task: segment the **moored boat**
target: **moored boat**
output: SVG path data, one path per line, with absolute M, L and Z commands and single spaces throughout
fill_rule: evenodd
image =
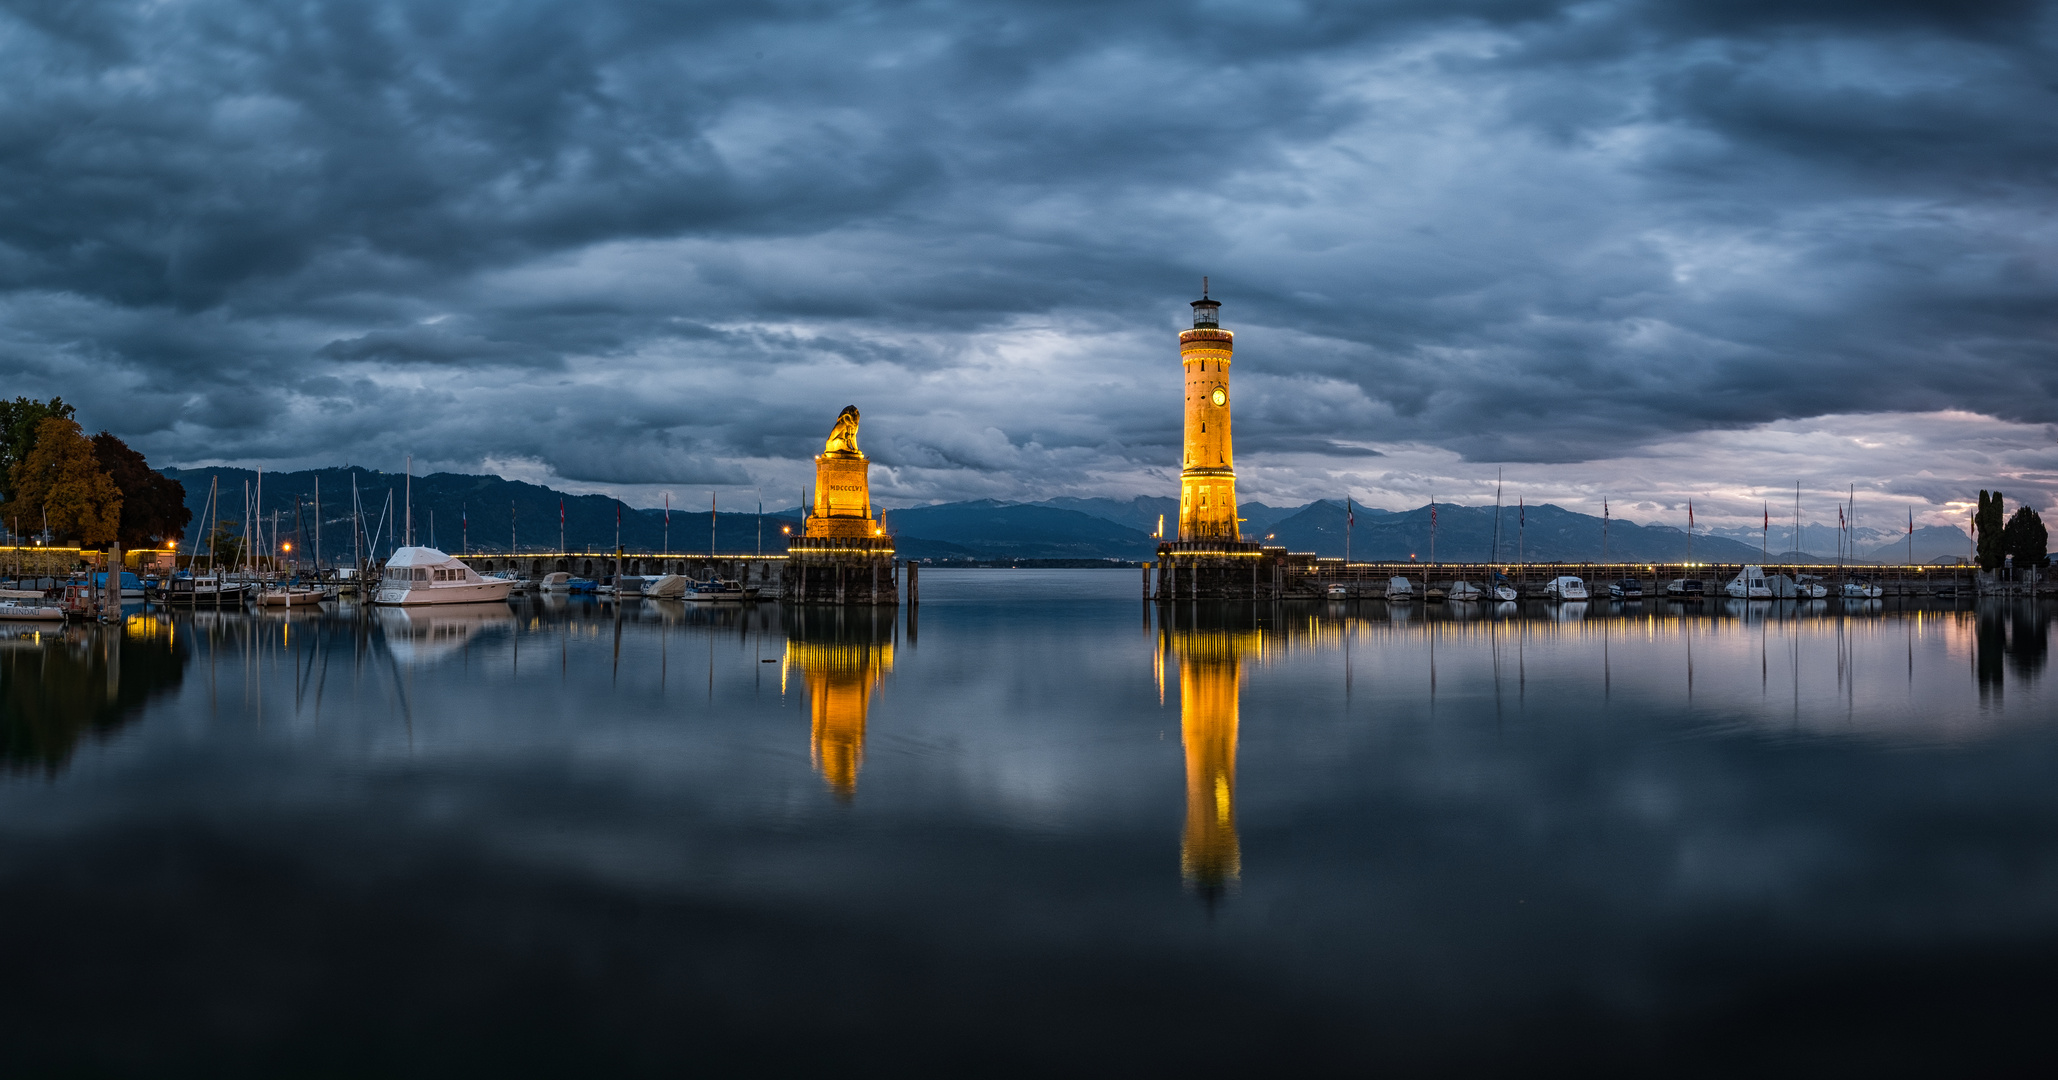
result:
M 1724 590 L 1730 597 L 1750 600 L 1774 598 L 1774 592 L 1761 566 L 1753 565 L 1744 565 L 1733 579 L 1724 585 Z
M 1570 575 L 1559 575 L 1547 582 L 1544 588 L 1545 596 L 1549 599 L 1563 601 L 1582 601 L 1588 599 L 1588 591 L 1582 578 Z
M 0 620 L 15 621 L 39 621 L 62 622 L 66 617 L 64 609 L 56 603 L 40 599 L 11 598 L 0 600 Z
M 1455 602 L 1464 602 L 1477 601 L 1483 599 L 1485 593 L 1477 585 L 1467 581 L 1459 580 L 1450 583 L 1446 593 L 1448 600 Z
M 1624 578 L 1608 584 L 1608 592 L 1611 598 L 1622 600 L 1641 600 L 1643 596 L 1643 587 L 1640 580 L 1631 578 Z
M 163 581 L 153 600 L 158 604 L 168 606 L 222 608 L 241 608 L 253 587 L 245 582 L 233 582 L 211 577 L 177 577 Z
M 419 546 L 400 547 L 388 561 L 371 601 L 377 605 L 407 606 L 439 604 L 506 602 L 512 582 L 484 578 L 461 561 L 435 548 Z
M 1348 598 L 1349 594 L 1348 586 L 1342 583 L 1333 583 L 1327 586 L 1326 593 L 1327 598 L 1331 600 L 1344 600 Z
M 307 586 L 291 586 L 259 590 L 256 599 L 258 606 L 273 607 L 316 606 L 325 600 L 331 598 L 324 590 Z
M 756 598 L 757 588 L 746 589 L 739 581 L 724 579 L 709 579 L 704 581 L 690 582 L 681 598 L 688 601 L 707 602 L 742 602 Z
M 1666 586 L 1665 592 L 1668 598 L 1679 600 L 1700 600 L 1706 596 L 1705 582 L 1700 579 L 1690 578 L 1673 579 Z
M 1390 577 L 1383 596 L 1388 602 L 1405 603 L 1414 601 L 1416 597 L 1410 579 L 1399 576 Z

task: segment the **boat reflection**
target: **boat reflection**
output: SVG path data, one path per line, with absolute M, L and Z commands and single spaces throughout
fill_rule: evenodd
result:
M 1167 627 L 1159 636 L 1161 671 L 1166 653 L 1176 659 L 1186 780 L 1186 809 L 1181 848 L 1181 869 L 1184 880 L 1211 904 L 1240 879 L 1240 846 L 1235 813 L 1236 774 L 1243 661 L 1263 652 L 1264 632 L 1251 625 L 1234 625 L 1239 620 L 1227 609 L 1214 611 L 1212 618 L 1206 609 L 1189 613 L 1196 625 Z
M 106 737 L 135 718 L 146 702 L 179 686 L 191 650 L 171 620 L 163 615 L 136 613 L 117 626 L 74 624 L 57 628 L 13 625 L 0 627 L 0 760 L 9 771 L 40 770 L 52 776 L 62 770 L 87 735 Z
M 806 683 L 811 715 L 811 761 L 832 792 L 846 803 L 854 797 L 863 754 L 870 699 L 884 675 L 892 670 L 894 655 L 891 615 L 882 628 L 875 612 L 803 606 L 792 611 L 788 625 L 788 638 L 782 669 L 782 680 L 796 670 Z
M 383 632 L 386 645 L 396 660 L 411 664 L 430 663 L 458 653 L 473 639 L 490 630 L 512 630 L 516 625 L 515 615 L 505 602 L 417 607 L 380 606 L 371 611 Z

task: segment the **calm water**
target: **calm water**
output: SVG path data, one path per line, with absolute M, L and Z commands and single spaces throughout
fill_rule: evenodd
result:
M 1298 1063 L 1436 1073 L 1990 1072 L 2052 1056 L 2037 1037 L 2058 1001 L 2058 715 L 2046 676 L 2050 605 L 1731 604 L 1388 610 L 1382 605 L 1142 605 L 1135 571 L 958 571 L 926 574 L 916 623 L 883 612 L 600 605 L 552 598 L 469 614 L 134 615 L 120 631 L 0 629 L 0 708 L 8 773 L 0 781 L 2 1065 L 17 1072 L 671 1074 L 692 1066 L 767 1071 L 904 1067 L 1130 1073 Z

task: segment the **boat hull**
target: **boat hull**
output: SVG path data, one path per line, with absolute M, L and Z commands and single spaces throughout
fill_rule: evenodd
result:
M 476 582 L 430 583 L 415 583 L 409 586 L 382 586 L 373 593 L 371 603 L 382 606 L 409 607 L 449 604 L 470 604 L 506 601 L 513 584 L 507 581 L 480 581 Z

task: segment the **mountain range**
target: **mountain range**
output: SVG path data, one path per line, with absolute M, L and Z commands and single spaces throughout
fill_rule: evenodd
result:
M 1596 561 L 1604 557 L 1635 561 L 1679 561 L 1688 557 L 1688 534 L 1675 527 L 1614 520 L 1603 520 L 1548 504 L 1496 508 L 1445 504 L 1397 512 L 1355 505 L 1356 525 L 1347 530 L 1344 503 L 1324 499 L 1296 508 L 1245 502 L 1240 508 L 1245 537 L 1301 552 L 1363 560 L 1431 559 L 1431 515 L 1435 513 L 1434 557 L 1441 561 Z M 784 551 L 784 529 L 800 531 L 800 507 L 716 514 L 712 539 L 708 512 L 640 510 L 603 495 L 568 495 L 543 486 L 491 476 L 437 473 L 412 479 L 414 538 L 453 551 L 507 551 L 510 534 L 524 551 L 559 550 L 561 507 L 563 546 L 573 551 L 609 551 L 619 541 L 631 550 L 707 551 L 710 545 L 724 553 Z M 1160 517 L 1176 530 L 1177 499 L 1145 496 L 1133 499 L 1061 498 L 1026 504 L 985 500 L 910 507 L 882 512 L 902 557 L 946 561 L 1065 560 L 1146 560 L 1154 554 Z M 321 550 L 331 559 L 351 557 L 353 483 L 367 536 L 376 534 L 381 553 L 404 536 L 406 476 L 351 467 L 264 475 L 261 517 L 310 550 L 315 538 L 314 494 L 318 477 L 322 499 Z M 242 522 L 246 483 L 254 491 L 258 477 L 252 470 L 212 467 L 162 470 L 184 484 L 194 519 L 187 536 L 200 539 L 210 518 Z M 1692 537 L 1691 556 L 1713 562 L 1758 561 L 1761 548 L 1724 530 Z M 1963 555 L 1969 545 L 1963 530 L 1930 525 L 1913 533 L 1917 560 Z M 1907 535 L 1893 532 L 1891 540 L 1861 551 L 1863 559 L 1894 562 L 1906 557 Z M 1819 553 L 1766 552 L 1772 561 L 1823 561 Z M 220 507 L 209 510 L 209 493 L 218 482 Z M 1803 529 L 1803 542 L 1814 540 L 1818 525 Z

